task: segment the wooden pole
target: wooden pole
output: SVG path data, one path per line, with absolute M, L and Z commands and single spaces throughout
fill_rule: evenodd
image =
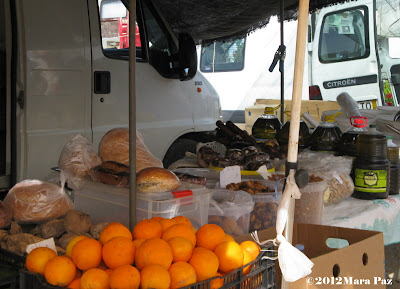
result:
M 135 42 L 136 36 L 136 0 L 130 0 L 129 15 L 129 152 L 130 174 L 129 201 L 129 225 L 132 230 L 136 223 L 136 87 L 135 78 L 136 50 Z
M 296 48 L 294 73 L 291 114 L 291 118 L 289 134 L 288 152 L 287 161 L 291 163 L 297 163 L 298 148 L 299 134 L 302 93 L 305 55 L 305 50 L 307 38 L 307 26 L 309 7 L 309 0 L 299 0 L 299 12 L 297 33 Z M 289 209 L 289 216 L 286 224 L 285 235 L 288 242 L 292 243 L 294 212 L 294 199 L 291 199 Z M 283 277 L 281 289 L 286 289 L 290 287 Z

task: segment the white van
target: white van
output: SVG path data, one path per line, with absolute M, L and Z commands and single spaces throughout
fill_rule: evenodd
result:
M 120 0 L 63 0 L 57 1 L 47 0 L 27 1 L 0 0 L 0 188 L 6 188 L 18 181 L 28 178 L 41 178 L 47 175 L 52 167 L 57 166 L 59 156 L 64 144 L 76 134 L 82 134 L 97 146 L 103 135 L 113 127 L 128 127 L 128 76 L 129 56 L 126 38 L 127 26 L 126 21 L 122 36 L 117 20 L 128 13 Z M 137 126 L 151 152 L 166 163 L 170 163 L 178 157 L 176 151 L 189 144 L 194 148 L 194 141 L 202 137 L 202 133 L 214 130 L 216 121 L 221 119 L 219 98 L 216 92 L 200 73 L 196 73 L 196 59 L 194 42 L 189 35 L 176 35 L 149 0 L 137 1 L 137 24 L 140 43 L 136 50 L 136 102 Z M 179 62 L 178 59 L 190 59 L 185 63 Z M 125 45 L 119 45 L 123 38 Z
M 348 92 L 359 104 L 359 108 L 372 109 L 379 105 L 399 105 L 400 90 L 400 62 L 398 44 L 400 33 L 400 5 L 398 1 L 390 0 L 358 0 L 324 8 L 312 15 L 309 22 L 309 42 L 308 47 L 310 67 L 309 71 L 310 99 L 336 100 L 337 95 L 344 91 Z

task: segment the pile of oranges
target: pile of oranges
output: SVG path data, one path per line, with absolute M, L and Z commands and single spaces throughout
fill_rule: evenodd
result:
M 28 254 L 26 261 L 26 266 L 28 270 L 44 275 L 48 283 L 69 288 L 94 289 L 154 288 L 158 289 L 179 288 L 215 277 L 220 277 L 256 259 L 261 249 L 255 242 L 247 241 L 239 244 L 219 226 L 212 224 L 207 224 L 201 227 L 196 231 L 187 217 L 178 216 L 171 219 L 156 217 L 138 222 L 131 232 L 128 228 L 119 223 L 109 223 L 102 231 L 98 240 L 83 236 L 77 236 L 68 243 L 65 256 L 59 256 L 52 250 L 44 247 L 35 249 Z M 220 288 L 224 283 L 223 278 L 214 278 L 211 282 L 211 289 Z M 248 274 L 251 268 L 248 266 L 243 269 L 243 274 Z

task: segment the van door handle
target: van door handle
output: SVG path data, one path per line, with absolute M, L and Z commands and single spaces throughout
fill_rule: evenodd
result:
M 94 74 L 94 93 L 97 94 L 109 94 L 111 90 L 111 76 L 109 71 L 95 71 Z

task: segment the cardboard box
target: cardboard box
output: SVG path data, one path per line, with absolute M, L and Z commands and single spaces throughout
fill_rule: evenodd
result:
M 245 116 L 246 128 L 247 132 L 251 133 L 251 129 L 254 123 L 260 115 L 264 113 L 265 107 L 277 107 L 280 103 L 280 99 L 257 99 L 254 106 L 249 107 L 245 109 Z M 323 111 L 332 110 L 338 110 L 341 108 L 337 102 L 333 101 L 306 100 L 302 100 L 301 114 L 307 112 L 314 118 L 320 122 Z M 284 112 L 285 110 L 284 123 L 289 119 L 291 108 L 291 100 L 284 100 Z M 280 119 L 280 108 L 275 111 L 275 115 Z
M 360 289 L 375 288 L 385 288 L 384 251 L 383 233 L 381 232 L 353 229 L 327 226 L 306 224 L 295 224 L 293 232 L 293 244 L 300 244 L 304 246 L 304 252 L 311 260 L 315 264 L 310 275 L 295 282 L 289 284 L 289 289 L 345 288 L 347 289 L 354 288 Z M 276 234 L 275 227 L 257 232 L 261 241 L 275 238 Z M 327 242 L 329 238 L 328 244 L 343 242 L 347 240 L 349 245 L 340 249 L 332 248 L 328 247 Z M 250 235 L 246 235 L 235 238 L 239 242 L 250 239 Z

